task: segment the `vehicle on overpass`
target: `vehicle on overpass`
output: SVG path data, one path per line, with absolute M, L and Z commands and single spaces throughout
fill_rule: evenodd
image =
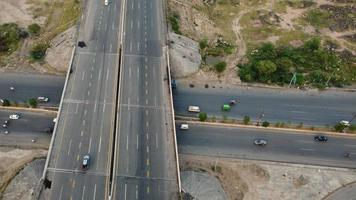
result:
M 87 153 L 83 158 L 82 165 L 82 169 L 87 169 L 89 167 L 89 163 L 90 157 Z
M 188 109 L 189 112 L 193 112 L 198 113 L 200 112 L 200 108 L 197 106 L 189 106 Z

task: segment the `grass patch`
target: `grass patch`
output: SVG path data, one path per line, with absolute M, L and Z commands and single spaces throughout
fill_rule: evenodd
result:
M 63 32 L 72 26 L 76 23 L 81 13 L 81 7 L 80 1 L 76 0 L 55 0 L 50 2 L 46 1 L 36 0 L 29 0 L 29 3 L 33 4 L 32 10 L 35 14 L 34 18 L 39 17 L 46 17 L 46 22 L 42 28 L 42 33 L 37 40 L 40 41 L 47 42 L 52 39 L 59 34 Z
M 236 40 L 236 36 L 233 30 L 232 29 L 232 22 L 239 12 L 240 8 L 237 5 L 238 2 L 235 0 L 218 0 L 215 4 L 209 5 L 204 5 L 200 6 L 198 5 L 194 7 L 197 10 L 202 12 L 213 22 L 215 26 L 221 30 L 222 30 L 221 35 L 224 38 L 228 41 L 234 41 Z
M 307 12 L 305 17 L 304 20 L 311 24 L 313 26 L 319 28 L 324 28 L 329 26 L 333 23 L 332 20 L 331 18 L 330 20 L 330 14 L 326 11 L 319 9 L 312 9 Z
M 169 21 L 171 25 L 172 30 L 177 34 L 181 34 L 179 23 L 179 18 L 180 18 L 178 13 L 172 13 L 168 18 Z

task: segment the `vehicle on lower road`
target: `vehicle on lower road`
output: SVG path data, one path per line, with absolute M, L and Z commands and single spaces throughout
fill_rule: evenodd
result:
M 17 114 L 13 114 L 8 117 L 11 119 L 19 119 L 21 117 Z
M 197 106 L 189 106 L 188 109 L 189 112 L 194 112 L 199 113 L 200 112 L 200 108 Z
M 267 140 L 263 139 L 255 139 L 254 142 L 255 145 L 259 146 L 263 146 L 267 145 Z
M 5 120 L 3 126 L 5 128 L 9 127 L 8 126 L 9 121 L 7 120 Z
M 189 129 L 189 125 L 187 123 L 184 123 L 180 124 L 180 129 L 183 130 L 188 130 Z
M 231 106 L 229 104 L 225 104 L 222 106 L 222 110 L 225 111 L 230 111 L 231 110 Z
M 314 140 L 317 142 L 327 142 L 328 140 L 328 138 L 327 137 L 322 135 L 317 135 L 319 136 L 314 136 Z
M 40 96 L 42 97 L 37 97 L 37 101 L 40 102 L 45 102 L 45 103 L 49 101 L 49 98 L 48 97 L 44 97 Z
M 346 120 L 341 120 L 339 123 L 344 126 L 350 127 L 348 126 L 350 126 L 350 122 Z

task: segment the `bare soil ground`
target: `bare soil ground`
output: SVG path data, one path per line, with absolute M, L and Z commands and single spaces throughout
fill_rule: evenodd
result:
M 68 0 L 0 0 L 0 24 L 7 23 L 15 23 L 23 28 L 27 28 L 28 25 L 35 23 L 39 24 L 42 28 L 40 35 L 37 37 L 29 37 L 20 42 L 19 48 L 15 52 L 8 56 L 0 56 L 0 72 L 17 72 L 40 73 L 61 75 L 65 73 L 68 63 L 70 59 L 70 55 L 75 38 L 76 28 L 73 27 L 80 13 L 80 1 Z M 50 55 L 45 60 L 38 62 L 30 61 L 29 54 L 32 45 L 37 42 L 48 42 L 51 46 L 46 53 Z
M 237 71 L 236 64 L 245 62 L 246 57 L 246 53 L 254 48 L 264 42 L 270 42 L 278 44 L 289 44 L 295 46 L 299 46 L 306 40 L 314 36 L 318 36 L 324 41 L 332 41 L 337 47 L 336 51 L 340 52 L 346 50 L 353 56 L 356 56 L 355 27 L 355 12 L 354 1 L 345 1 L 325 0 L 311 1 L 265 0 L 168 0 L 169 12 L 179 14 L 179 23 L 182 34 L 195 40 L 199 41 L 205 38 L 211 42 L 221 37 L 235 44 L 236 48 L 234 53 L 223 58 L 227 63 L 227 69 L 219 75 L 209 68 L 203 67 L 196 73 L 182 79 L 181 81 L 194 84 L 203 83 L 226 85 L 233 85 L 241 83 L 237 75 Z M 311 25 L 305 18 L 309 11 L 314 9 L 329 13 L 326 21 L 330 22 L 329 26 L 321 27 Z
M 0 147 L 0 198 L 2 193 L 15 175 L 28 163 L 32 161 L 36 158 L 44 157 L 48 154 L 46 150 L 26 150 L 15 148 Z
M 320 200 L 329 193 L 346 184 L 356 180 L 356 172 L 348 169 L 334 168 L 291 164 L 256 161 L 241 160 L 235 159 L 219 159 L 211 157 L 205 157 L 189 155 L 184 155 L 180 154 L 180 166 L 181 170 L 191 170 L 205 172 L 210 174 L 218 178 L 229 199 L 238 200 L 273 199 L 296 200 L 310 199 L 311 200 Z

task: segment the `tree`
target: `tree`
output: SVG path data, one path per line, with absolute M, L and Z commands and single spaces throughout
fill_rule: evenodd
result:
M 199 120 L 202 121 L 206 121 L 207 117 L 207 113 L 203 112 L 199 113 Z
M 263 82 L 266 82 L 271 79 L 272 74 L 276 71 L 277 67 L 276 64 L 269 60 L 263 60 L 256 63 L 256 68 L 258 76 L 258 79 Z
M 220 62 L 214 65 L 215 70 L 220 73 L 224 71 L 226 68 L 226 64 L 227 66 L 226 62 L 222 61 L 223 62 Z
M 318 38 L 315 38 L 311 39 L 305 42 L 303 46 L 304 49 L 310 52 L 312 52 L 320 49 L 320 39 Z
M 263 128 L 264 127 L 268 127 L 270 124 L 269 122 L 265 121 L 262 123 Z
M 28 105 L 32 108 L 36 108 L 38 103 L 36 99 L 34 98 L 30 98 L 32 99 L 29 99 L 27 103 L 28 103 Z
M 40 60 L 44 58 L 46 51 L 49 46 L 47 43 L 38 43 L 36 44 L 35 44 L 32 48 L 30 53 L 32 58 L 35 60 Z
M 244 116 L 243 121 L 244 124 L 247 125 L 250 123 L 250 117 L 248 116 Z
M 34 36 L 39 34 L 39 33 L 41 29 L 41 27 L 36 23 L 29 25 L 27 28 L 30 34 Z
M 208 47 L 208 40 L 207 39 L 203 39 L 199 41 L 199 45 L 201 50 L 206 49 L 204 48 Z
M 337 123 L 334 127 L 335 131 L 339 132 L 343 132 L 343 131 L 347 126 L 344 125 L 340 123 Z

